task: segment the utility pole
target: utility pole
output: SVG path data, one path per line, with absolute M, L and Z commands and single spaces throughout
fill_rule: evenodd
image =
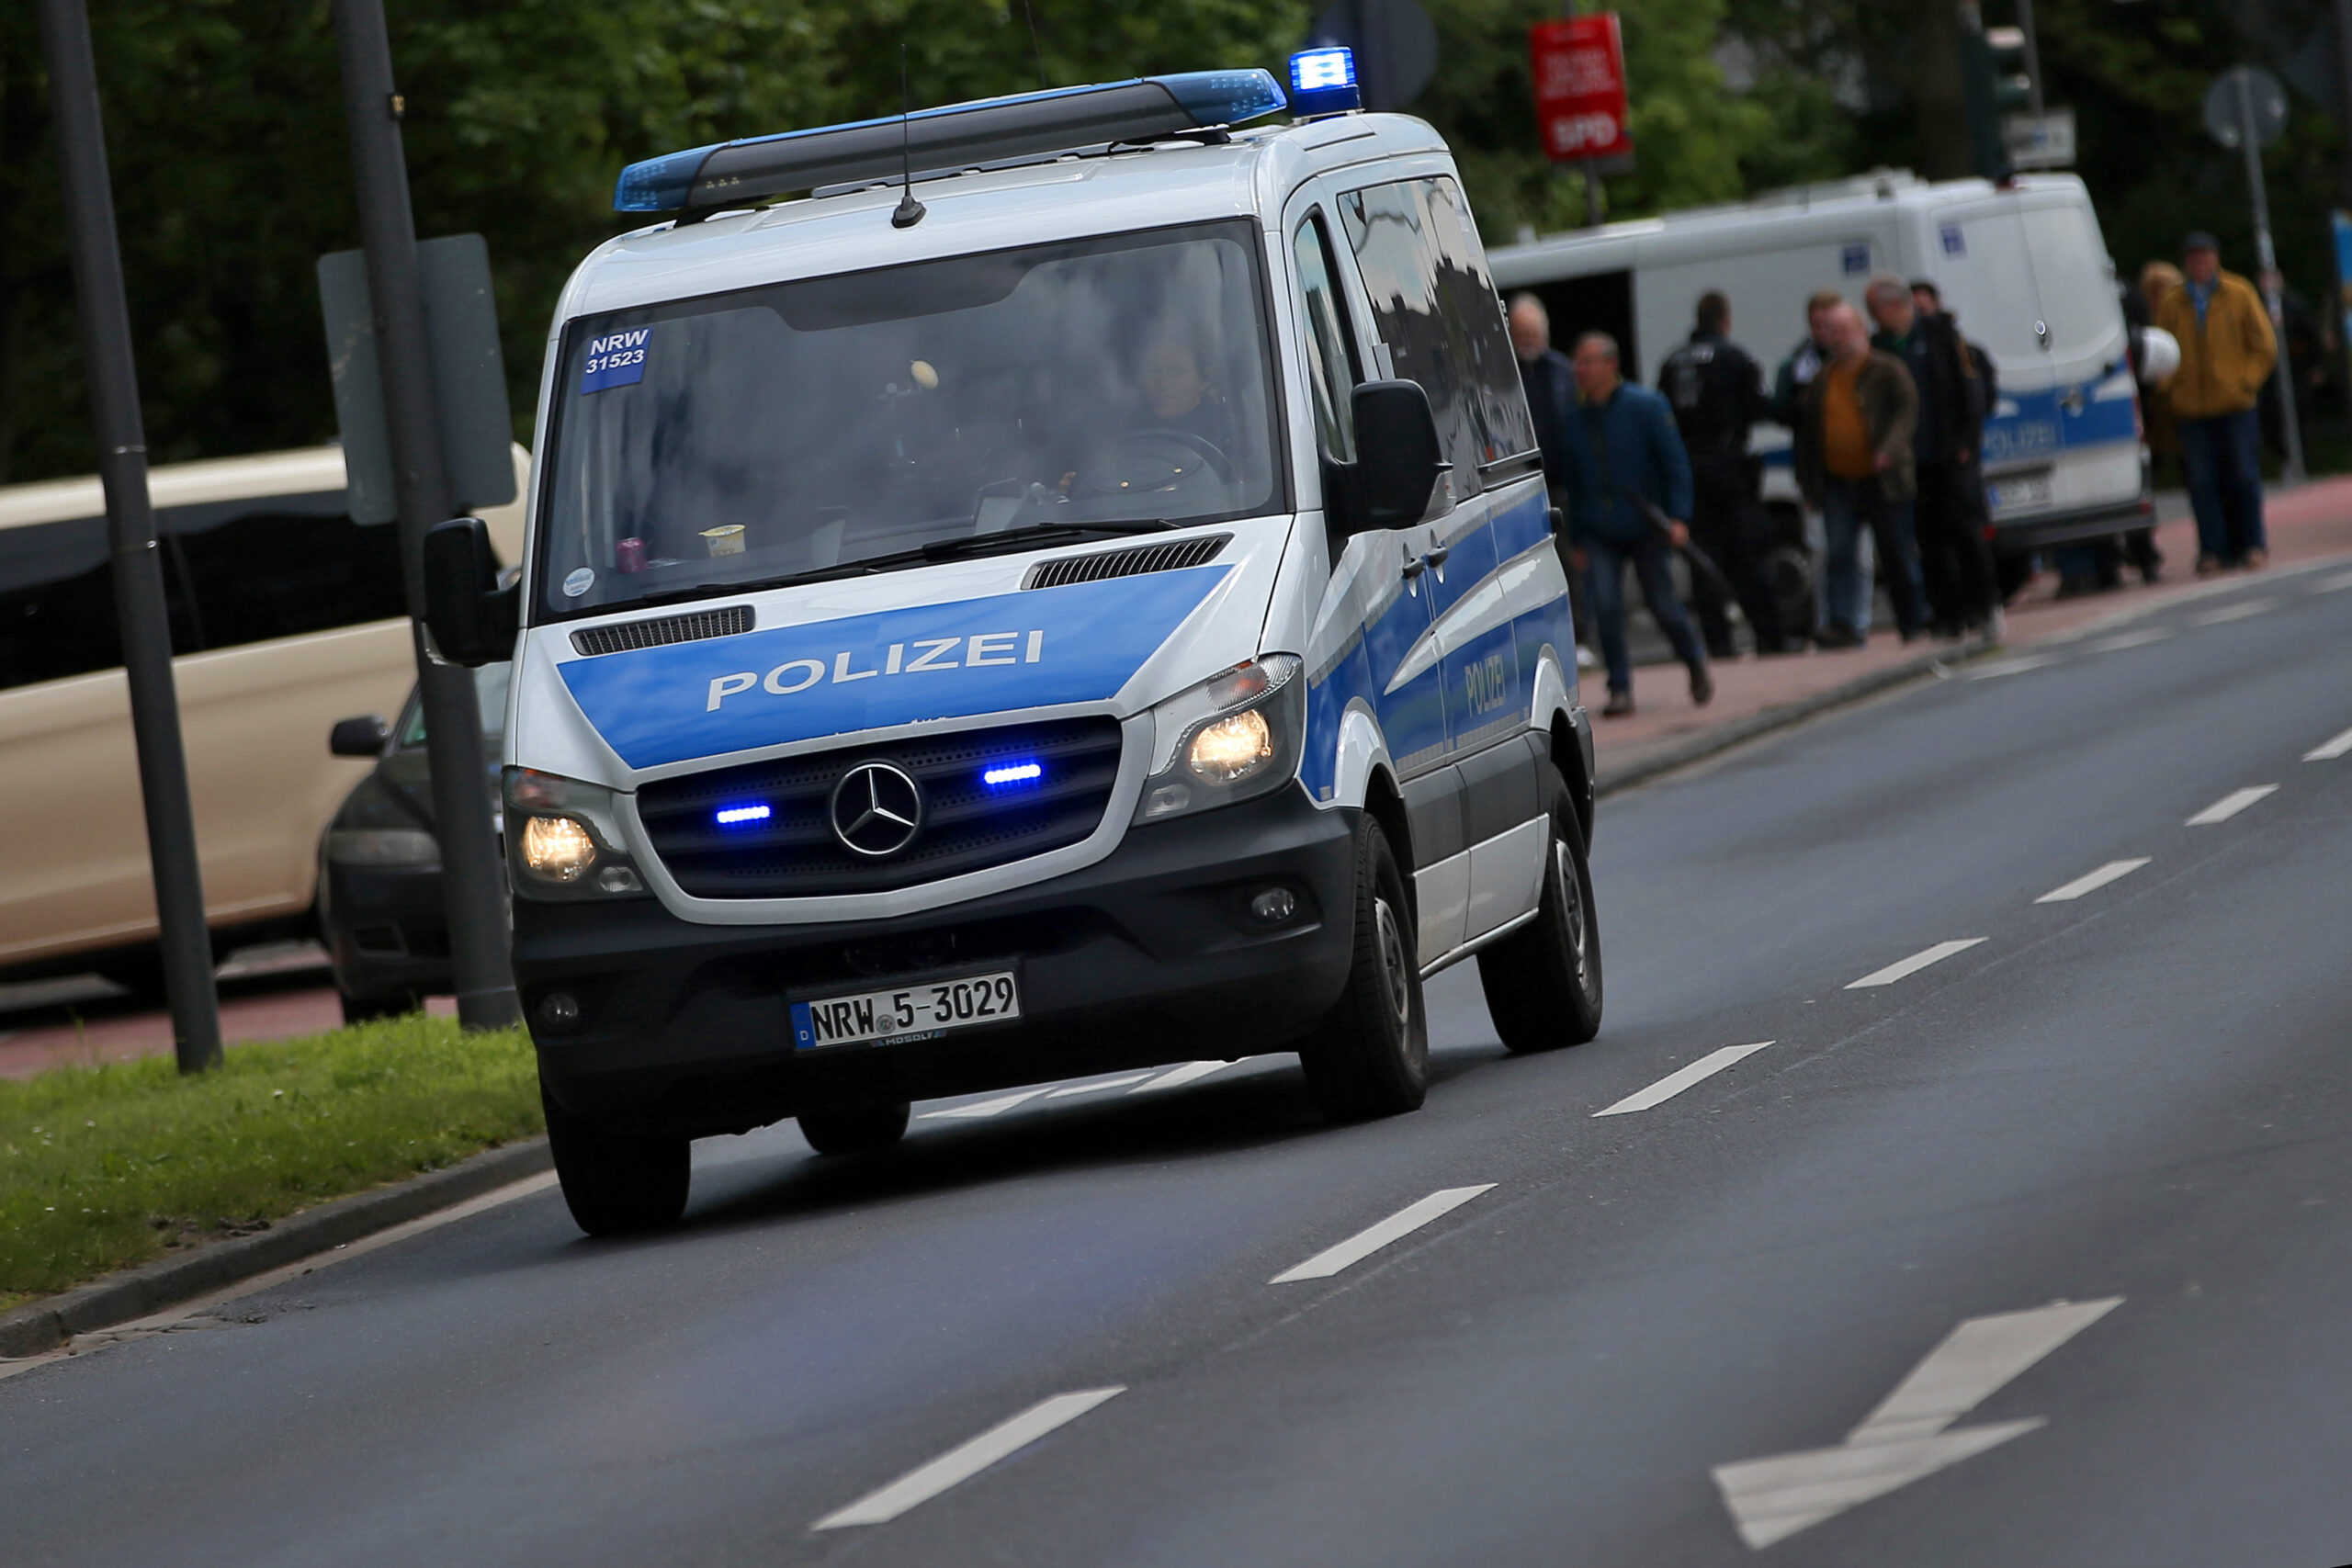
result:
M 2284 329 L 2283 301 L 2270 281 L 2276 275 L 2276 262 L 2255 107 L 2253 73 L 2242 68 L 2235 73 L 2234 94 L 2243 152 L 2252 197 L 2261 290 L 2277 342 L 2276 373 L 2286 455 L 2284 478 L 2290 485 L 2303 483 L 2306 474 L 2291 360 Z
M 83 0 L 41 0 L 40 28 L 60 154 L 70 250 L 111 548 L 110 577 L 129 694 L 159 926 L 159 943 L 179 1071 L 193 1074 L 220 1064 L 221 1047 L 218 1002 L 172 663 L 167 608 L 148 479 L 143 427 L 89 25 Z
M 512 979 L 504 887 L 493 826 L 477 694 L 469 671 L 434 661 L 424 644 L 422 553 L 424 533 L 449 516 L 455 503 L 444 457 L 426 338 L 415 236 L 400 124 L 404 104 L 396 89 L 381 0 L 334 0 L 333 12 L 343 76 L 356 198 L 366 260 L 398 503 L 401 555 L 426 728 L 435 831 L 439 840 L 460 1024 L 469 1029 L 501 1028 L 518 1022 L 520 1011 Z

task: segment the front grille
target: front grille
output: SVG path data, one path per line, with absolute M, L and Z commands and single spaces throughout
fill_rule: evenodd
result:
M 571 642 L 580 655 L 594 656 L 740 634 L 752 630 L 755 619 L 751 606 L 740 604 L 715 609 L 579 629 L 571 633 Z
M 1130 548 L 1044 560 L 1032 568 L 1022 586 L 1026 591 L 1193 567 L 1214 559 L 1230 539 L 1230 535 L 1216 535 Z
M 842 749 L 675 777 L 642 786 L 638 809 L 653 850 L 685 893 L 708 899 L 797 897 L 898 889 L 1019 860 L 1082 841 L 1099 827 L 1118 773 L 1122 736 L 1117 720 L 1100 716 L 976 730 Z M 917 781 L 925 803 L 921 829 L 907 849 L 878 862 L 857 855 L 842 843 L 832 830 L 829 807 L 835 784 L 850 767 L 874 759 L 892 762 Z M 997 791 L 983 784 L 982 773 L 992 766 L 1035 761 L 1043 771 L 1035 783 Z M 722 827 L 715 818 L 719 809 L 767 806 L 767 818 Z

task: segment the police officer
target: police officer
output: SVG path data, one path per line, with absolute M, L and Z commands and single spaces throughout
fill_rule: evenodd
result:
M 1736 596 L 1762 655 L 1789 651 L 1765 563 L 1770 547 L 1770 522 L 1760 499 L 1761 462 L 1748 452 L 1752 423 L 1772 414 L 1758 363 L 1729 338 L 1730 305 L 1723 292 L 1710 290 L 1697 301 L 1695 330 L 1661 367 L 1658 387 L 1668 400 L 1690 460 L 1695 483 L 1690 540 L 1718 568 L 1719 577 L 1694 559 L 1691 572 L 1692 604 L 1711 657 L 1724 660 L 1736 656 L 1725 604 L 1725 587 Z

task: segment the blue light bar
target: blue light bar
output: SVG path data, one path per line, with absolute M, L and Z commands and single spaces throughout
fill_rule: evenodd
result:
M 772 807 L 765 802 L 721 808 L 714 813 L 716 822 L 722 826 L 734 826 L 745 823 L 768 819 L 772 815 Z
M 831 186 L 895 178 L 901 173 L 901 141 L 918 178 L 1006 160 L 1118 142 L 1139 141 L 1245 122 L 1285 108 L 1288 102 L 1272 73 L 1254 68 L 1175 74 L 1044 91 L 936 107 L 895 117 L 775 134 L 682 151 L 628 165 L 620 175 L 613 198 L 616 211 L 647 213 L 745 204 L 762 197 Z
M 1351 48 L 1334 46 L 1313 49 L 1295 53 L 1290 58 L 1291 104 L 1297 118 L 1307 118 L 1361 109 L 1362 102 L 1356 69 Z
M 992 788 L 1002 788 L 1012 784 L 1035 782 L 1042 777 L 1042 765 L 1034 760 L 1018 763 L 1002 765 L 987 770 L 982 776 L 984 784 Z

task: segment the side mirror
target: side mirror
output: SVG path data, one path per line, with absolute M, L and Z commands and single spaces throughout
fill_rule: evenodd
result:
M 424 536 L 423 566 L 427 627 L 436 652 L 448 662 L 470 668 L 510 658 L 519 621 L 520 583 L 500 590 L 498 562 L 484 521 L 468 516 L 435 525 Z
M 331 729 L 328 745 L 331 754 L 339 757 L 373 759 L 380 756 L 390 739 L 390 727 L 380 715 L 367 715 L 345 718 L 336 722 Z
M 1411 526 L 1430 515 L 1433 497 L 1451 465 L 1445 458 L 1427 394 L 1420 385 L 1409 379 L 1363 383 L 1354 389 L 1351 403 L 1357 454 L 1352 484 L 1351 531 Z

